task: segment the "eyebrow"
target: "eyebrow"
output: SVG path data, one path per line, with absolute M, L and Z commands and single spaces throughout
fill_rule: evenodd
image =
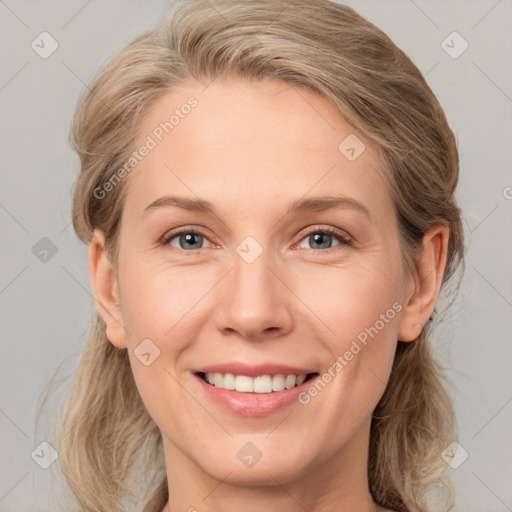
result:
M 343 208 L 356 210 L 371 219 L 372 217 L 369 209 L 362 203 L 353 198 L 347 197 L 338 197 L 322 196 L 312 198 L 300 199 L 293 201 L 288 210 L 288 214 L 298 214 L 319 212 L 337 208 Z M 177 207 L 185 210 L 203 213 L 215 214 L 214 206 L 209 202 L 204 200 L 174 196 L 164 196 L 154 201 L 144 209 L 144 215 L 151 210 L 166 207 Z

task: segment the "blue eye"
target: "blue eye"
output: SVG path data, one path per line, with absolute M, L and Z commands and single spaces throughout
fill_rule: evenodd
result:
M 334 247 L 345 245 L 352 245 L 352 240 L 348 234 L 333 228 L 321 228 L 317 227 L 316 230 L 311 232 L 303 238 L 299 246 L 303 249 L 311 249 L 315 250 L 326 249 L 330 249 Z M 304 242 L 308 245 L 304 246 Z
M 319 247 L 311 247 L 314 248 L 327 249 L 332 247 L 334 236 L 329 234 L 318 232 L 308 236 L 308 242 L 312 245 L 318 244 Z
M 346 234 L 333 228 L 325 228 L 321 229 L 317 228 L 302 239 L 299 245 L 301 248 L 317 250 L 327 250 L 339 246 L 346 245 L 351 245 L 351 238 Z M 215 246 L 206 237 L 195 231 L 191 231 L 182 230 L 182 231 L 169 234 L 162 239 L 162 245 L 169 246 L 189 252 L 203 249 L 205 240 L 211 247 Z M 305 241 L 309 245 L 305 247 L 302 245 Z
M 179 245 L 177 248 L 185 250 L 195 250 L 203 248 L 202 245 L 205 239 L 206 238 L 198 233 L 192 232 L 185 232 L 185 231 L 174 235 L 166 239 L 165 242 L 166 245 L 176 246 L 171 242 L 176 239 Z
M 348 234 L 333 228 L 324 228 L 316 227 L 316 230 L 311 232 L 302 239 L 299 247 L 303 249 L 314 249 L 312 250 L 330 249 L 337 246 L 348 245 L 352 245 L 352 240 Z M 307 245 L 303 246 L 305 242 Z

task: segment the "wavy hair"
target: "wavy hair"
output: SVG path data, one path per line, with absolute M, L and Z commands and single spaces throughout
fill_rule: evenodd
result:
M 107 254 L 115 266 L 118 234 L 125 192 L 123 181 L 109 193 L 108 200 L 98 198 L 94 191 L 112 178 L 131 155 L 144 112 L 164 95 L 192 79 L 209 83 L 218 77 L 240 77 L 251 81 L 270 77 L 319 94 L 335 106 L 344 119 L 377 148 L 396 210 L 403 260 L 409 267 L 414 265 L 424 235 L 438 223 L 450 228 L 447 266 L 443 279 L 443 289 L 463 262 L 463 232 L 461 216 L 453 195 L 458 181 L 459 160 L 455 137 L 447 122 L 442 107 L 416 66 L 382 31 L 347 6 L 324 0 L 177 0 L 158 26 L 136 38 L 107 63 L 81 97 L 73 120 L 71 141 L 82 162 L 73 197 L 73 225 L 81 241 L 88 243 L 95 227 L 105 232 Z M 97 312 L 76 371 L 74 383 L 60 418 L 58 443 L 62 471 L 81 509 L 93 512 L 114 512 L 135 504 L 136 509 L 151 512 L 163 508 L 168 498 L 161 434 L 143 404 L 134 381 L 126 350 L 117 349 L 108 341 L 103 320 Z M 368 474 L 370 492 L 377 503 L 397 511 L 427 512 L 429 489 L 442 482 L 446 465 L 440 454 L 456 436 L 453 409 L 443 385 L 443 374 L 432 353 L 430 323 L 413 343 L 398 343 L 389 383 L 374 412 L 371 426 Z M 143 489 L 136 479 L 147 474 Z M 447 503 L 453 501 L 449 490 Z

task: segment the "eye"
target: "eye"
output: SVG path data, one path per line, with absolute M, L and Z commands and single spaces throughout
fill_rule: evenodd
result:
M 173 233 L 165 236 L 161 243 L 164 245 L 169 245 L 178 249 L 181 249 L 186 251 L 197 250 L 204 248 L 203 245 L 204 241 L 208 239 L 201 234 L 195 231 L 187 230 L 182 231 Z
M 311 249 L 315 250 L 322 249 L 331 249 L 337 246 L 343 245 L 347 246 L 352 244 L 352 239 L 345 233 L 334 228 L 321 228 L 317 227 L 304 237 L 299 245 L 300 248 Z M 169 246 L 189 252 L 205 248 L 204 244 L 206 240 L 212 247 L 216 245 L 210 242 L 206 236 L 194 230 L 181 230 L 181 231 L 169 233 L 162 238 L 161 244 L 165 246 Z M 304 242 L 311 245 L 308 247 L 303 247 Z
M 302 241 L 299 247 L 309 249 L 329 249 L 341 245 L 351 245 L 351 238 L 346 234 L 333 228 L 324 228 L 320 229 L 316 228 L 315 231 L 310 232 Z M 308 247 L 302 247 L 304 242 L 311 245 Z M 333 244 L 333 241 L 338 242 Z

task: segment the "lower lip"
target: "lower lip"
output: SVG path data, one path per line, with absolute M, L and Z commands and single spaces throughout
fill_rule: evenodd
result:
M 268 393 L 247 393 L 225 390 L 206 383 L 200 376 L 194 374 L 194 376 L 210 399 L 229 411 L 238 415 L 254 417 L 270 415 L 298 401 L 298 395 L 308 387 L 313 382 L 315 378 L 310 379 L 299 386 L 281 391 Z

